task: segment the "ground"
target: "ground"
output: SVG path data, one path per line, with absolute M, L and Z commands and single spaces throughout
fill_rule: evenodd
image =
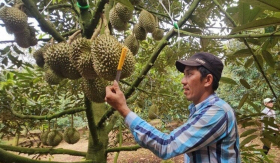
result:
M 141 148 L 136 151 L 124 151 L 119 153 L 118 159 L 117 163 L 163 163 L 161 159 L 154 155 L 153 153 L 146 149 Z M 63 141 L 57 146 L 54 148 L 73 149 L 71 150 L 85 151 L 86 153 L 88 145 L 87 134 L 82 134 L 81 132 L 81 138 L 78 143 L 72 145 L 67 143 Z M 46 155 L 40 156 L 41 160 L 48 160 L 64 162 L 66 161 L 69 162 L 81 161 L 83 158 L 78 156 L 64 155 L 60 154 L 62 155 Z M 269 152 L 269 158 L 273 159 L 273 162 L 276 163 L 280 162 L 280 151 L 278 147 L 273 146 L 271 150 Z M 135 145 L 135 143 L 130 134 L 125 134 L 125 140 L 126 140 L 123 145 L 124 146 Z M 172 158 L 169 163 L 183 163 L 183 155 L 179 155 L 179 156 Z M 109 163 L 113 163 L 116 155 L 116 153 L 110 153 L 107 158 L 107 162 Z M 30 158 L 36 158 L 36 156 L 32 155 L 29 156 L 24 154 L 19 154 Z M 258 140 L 253 140 L 256 142 L 250 142 L 252 143 L 256 143 L 262 145 L 260 141 Z M 20 141 L 21 145 L 24 140 L 22 137 Z M 240 129 L 240 130 L 242 134 L 242 129 Z

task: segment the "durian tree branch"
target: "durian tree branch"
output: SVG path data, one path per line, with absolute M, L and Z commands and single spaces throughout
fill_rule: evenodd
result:
M 245 39 L 247 38 L 244 38 L 242 39 L 244 43 L 250 51 L 254 60 L 257 64 L 257 66 L 258 66 L 261 73 L 269 87 L 274 97 L 277 98 L 277 96 L 272 87 L 267 77 L 264 72 L 264 71 L 255 54 L 252 49 L 248 43 L 249 42 Z M 233 19 L 222 7 L 217 0 L 213 0 L 216 5 L 217 5 L 221 12 L 225 14 L 226 17 L 230 20 L 234 27 L 238 26 L 237 25 Z
M 21 114 L 15 111 L 14 109 L 10 108 L 9 109 L 11 110 L 12 114 L 19 118 L 24 119 L 41 120 L 50 120 L 56 118 L 62 117 L 63 115 L 72 114 L 84 111 L 87 110 L 83 107 L 78 107 L 80 108 L 71 109 L 62 111 L 62 112 L 56 114 L 43 116 L 29 115 L 27 115 Z
M 43 26 L 50 35 L 52 35 L 52 37 L 59 42 L 65 41 L 65 39 L 60 35 L 58 31 L 57 31 L 52 27 L 50 23 L 49 23 L 44 19 L 43 15 L 41 15 L 36 6 L 32 0 L 22 0 L 22 1 L 25 5 L 25 6 L 30 12 L 38 22 L 41 25 L 39 26 Z
M 100 0 L 97 5 L 97 7 L 94 12 L 92 17 L 92 15 L 90 11 L 89 13 L 88 9 L 80 9 L 81 13 L 81 17 L 83 29 L 83 36 L 84 36 L 89 39 L 90 39 L 92 35 L 94 30 L 97 26 L 99 22 L 99 18 L 100 19 L 103 12 L 103 10 L 105 6 L 105 4 L 109 2 L 109 0 Z M 85 0 L 78 0 L 79 4 L 82 5 L 87 5 L 87 1 Z M 91 21 L 88 21 L 89 20 Z
M 99 142 L 99 138 L 97 130 L 97 127 L 95 123 L 93 111 L 91 103 L 91 101 L 85 96 L 84 98 L 86 110 L 86 114 L 88 122 L 89 130 L 90 131 L 93 142 L 93 146 L 96 146 L 100 144 Z
M 132 84 L 125 93 L 125 97 L 127 98 L 134 92 L 136 87 L 138 87 L 138 86 L 144 78 L 144 77 L 149 71 L 152 67 L 158 56 L 163 48 L 168 44 L 168 40 L 173 37 L 176 33 L 174 29 L 172 28 L 162 39 L 158 44 L 150 58 L 146 65 L 144 67 L 142 71 L 139 75 L 139 76 Z M 194 0 L 192 4 L 190 6 L 188 10 L 178 22 L 178 27 L 181 28 L 184 23 L 188 20 L 198 5 L 200 1 L 201 0 Z M 106 120 L 109 117 L 114 113 L 115 109 L 111 108 L 102 116 L 102 117 L 99 123 L 98 122 L 98 126 L 103 124 Z
M 106 153 L 116 152 L 125 151 L 135 151 L 140 148 L 143 148 L 141 146 L 137 145 L 133 146 L 120 147 L 110 148 L 106 150 Z
M 113 116 L 111 116 L 111 120 L 110 118 L 108 125 L 106 127 L 106 132 L 109 134 L 112 130 L 116 123 L 116 122 L 120 116 L 118 115 L 121 115 L 117 112 L 114 112 Z
M 181 37 L 185 36 L 189 36 L 201 38 L 208 39 L 225 39 L 242 38 L 255 38 L 272 37 L 280 37 L 280 32 L 274 33 L 255 34 L 244 34 L 228 35 L 223 36 L 215 35 L 211 35 L 205 36 L 207 35 L 201 35 L 193 33 L 187 31 L 179 30 L 175 29 L 176 32 L 180 31 L 179 32 Z
M 4 145 L 0 144 L 0 149 L 2 149 L 10 151 L 22 153 L 29 154 L 66 154 L 76 156 L 81 156 L 85 157 L 86 156 L 86 152 L 77 151 L 73 150 L 58 148 L 60 149 L 48 148 L 28 148 L 16 146 Z
M 27 158 L 22 156 L 16 155 L 12 153 L 6 151 L 2 149 L 0 149 L 0 162 L 7 163 L 70 163 L 68 162 L 63 162 L 51 161 L 47 161 L 35 160 Z M 74 163 L 92 163 L 92 160 L 85 160 L 87 161 L 83 161 L 73 162 Z

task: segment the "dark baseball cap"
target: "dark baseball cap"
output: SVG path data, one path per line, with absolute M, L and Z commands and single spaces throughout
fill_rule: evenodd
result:
M 186 60 L 180 60 L 176 61 L 176 67 L 180 72 L 184 72 L 185 66 L 193 66 L 197 67 L 198 66 L 202 66 L 204 67 L 212 73 L 218 80 L 218 81 L 220 80 L 223 68 L 223 64 L 221 60 L 216 56 L 210 53 L 204 52 L 199 52 L 197 53 L 196 53 L 192 56 Z

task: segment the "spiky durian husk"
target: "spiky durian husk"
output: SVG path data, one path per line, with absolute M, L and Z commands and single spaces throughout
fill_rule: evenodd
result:
M 72 47 L 69 53 L 71 62 L 81 75 L 83 77 L 87 79 L 92 79 L 96 77 L 97 75 L 97 74 L 94 69 L 93 66 L 91 51 L 91 41 L 85 38 L 79 38 L 75 40 L 74 40 L 72 44 L 71 45 Z
M 9 7 L 5 6 L 1 8 L 0 13 L 0 19 L 5 23 L 7 30 L 8 31 L 14 33 L 20 32 L 25 28 L 28 26 L 27 21 L 28 18 L 26 14 L 17 8 L 13 7 Z
M 115 79 L 116 73 L 117 68 L 122 49 L 125 45 L 120 44 L 116 38 L 110 35 L 103 34 L 96 38 L 92 44 L 91 48 L 91 52 L 93 57 L 93 65 L 95 70 L 99 76 L 107 80 L 113 81 Z M 121 79 L 127 77 L 128 77 L 133 73 L 135 64 L 135 60 L 133 55 L 129 49 L 128 49 L 122 69 Z
M 60 83 L 60 82 L 64 79 L 60 77 L 55 74 L 51 69 L 47 69 L 45 72 L 44 79 L 48 84 L 52 85 L 56 85 Z
M 121 17 L 119 17 L 115 9 L 115 7 L 114 7 L 110 10 L 109 15 L 109 20 L 114 29 L 119 30 L 117 31 L 122 31 L 126 29 L 127 25 L 127 22 L 123 21 Z
M 56 146 L 63 140 L 63 136 L 59 131 L 55 130 L 54 130 L 50 132 L 49 132 L 47 140 L 47 144 L 51 146 Z
M 48 47 L 44 56 L 45 57 L 45 61 L 50 67 L 54 72 L 57 75 L 61 77 L 72 79 L 78 79 L 82 76 L 80 74 L 72 64 L 70 61 L 69 56 L 70 47 L 69 44 L 65 43 L 57 43 L 59 44 L 50 45 L 52 46 Z
M 47 139 L 48 137 L 49 131 L 45 131 L 47 132 L 43 132 L 40 137 L 41 141 L 43 145 L 48 145 Z
M 143 28 L 148 32 L 152 33 L 155 30 L 156 26 L 156 21 L 153 15 L 149 12 L 145 10 L 143 10 L 140 12 L 139 19 L 139 25 Z
M 152 36 L 156 41 L 157 39 L 157 41 L 162 39 L 164 35 L 164 30 L 160 29 L 157 28 L 152 34 Z
M 133 32 L 137 40 L 145 40 L 147 35 L 147 33 L 144 28 L 142 28 L 138 23 L 134 25 Z
M 136 55 L 139 49 L 139 43 L 135 36 L 133 35 L 129 35 L 124 41 L 124 45 L 128 47 L 133 54 L 134 55 Z
M 66 142 L 69 144 L 73 144 L 77 143 L 80 139 L 80 133 L 74 128 L 70 127 L 68 128 L 64 131 L 63 138 L 65 141 Z
M 16 33 L 15 34 L 15 41 L 18 45 L 19 46 L 23 48 L 27 48 L 30 47 L 30 39 L 29 41 L 30 37 L 30 31 L 27 27 L 23 29 L 22 28 L 22 32 Z
M 97 77 L 93 79 L 84 79 L 83 77 L 82 84 L 82 89 L 86 96 L 89 100 L 94 102 L 101 103 L 105 101 L 104 99 L 106 94 L 106 90 L 105 92 L 106 86 L 108 86 L 109 82 L 99 77 Z
M 122 19 L 123 22 L 127 22 L 132 18 L 133 12 L 134 11 L 130 10 L 125 6 L 120 3 L 118 3 L 114 6 L 115 8 L 115 12 L 117 13 L 118 17 Z
M 29 40 L 30 46 L 34 46 L 37 45 L 37 41 L 38 43 L 36 36 L 36 32 L 35 34 L 36 31 L 34 27 L 30 26 L 28 26 L 28 28 L 30 32 Z
M 153 104 L 154 105 L 151 105 L 149 109 L 148 114 L 149 119 L 156 119 L 158 115 L 159 111 L 159 109 L 157 105 Z
M 33 56 L 36 62 L 36 63 L 38 66 L 43 68 L 45 64 L 44 54 L 47 49 L 49 46 L 48 44 L 40 48 L 33 53 Z

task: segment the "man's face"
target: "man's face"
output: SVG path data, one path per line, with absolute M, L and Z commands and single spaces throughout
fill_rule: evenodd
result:
M 201 80 L 201 74 L 197 69 L 197 67 L 192 67 L 186 66 L 184 70 L 184 76 L 181 82 L 183 85 L 184 93 L 187 99 L 187 100 L 191 101 L 195 104 L 197 104 L 204 100 L 205 86 L 205 79 Z
M 266 106 L 270 108 L 274 107 L 273 106 L 273 102 L 272 101 L 267 103 L 266 102 Z

